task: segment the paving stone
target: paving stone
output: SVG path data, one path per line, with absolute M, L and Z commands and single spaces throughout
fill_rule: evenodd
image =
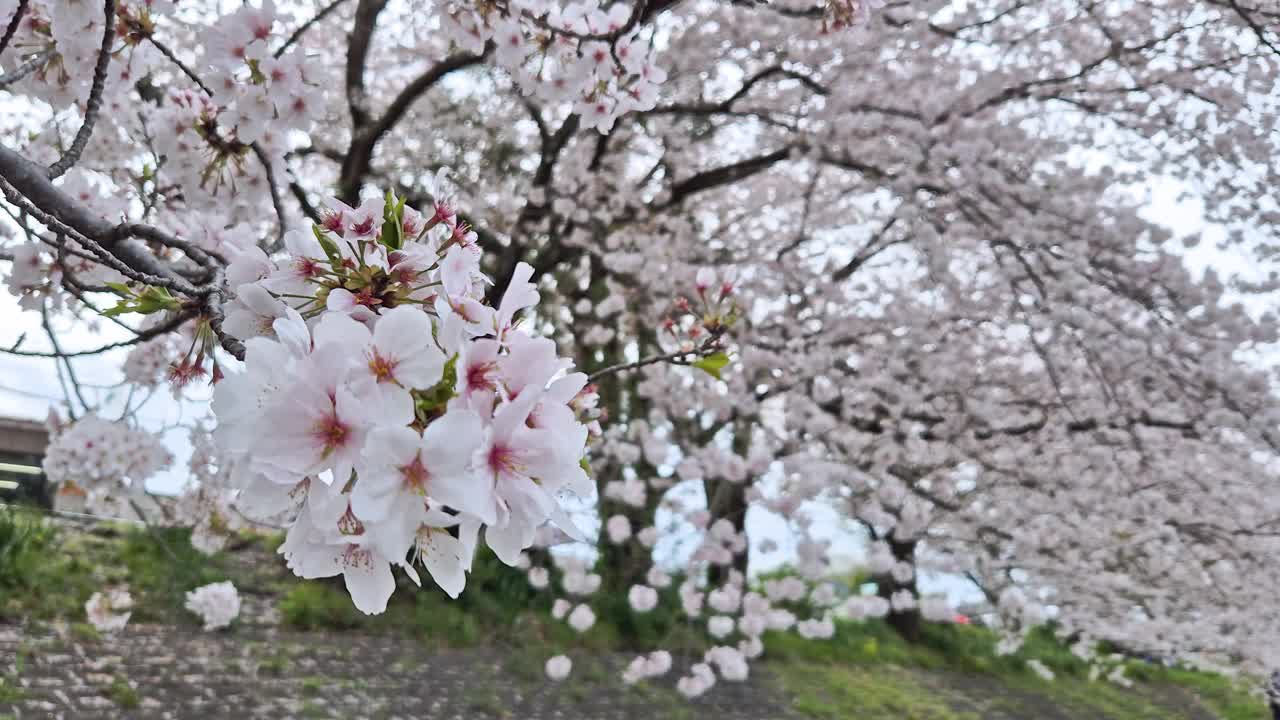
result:
M 616 677 L 630 657 L 615 656 L 575 657 L 575 667 L 602 666 L 610 669 L 605 682 L 555 683 L 543 680 L 541 667 L 521 667 L 518 653 L 500 649 L 432 650 L 408 635 L 315 632 L 301 633 L 260 625 L 235 627 L 230 632 L 204 633 L 195 628 L 137 624 L 101 641 L 85 642 L 69 637 L 58 651 L 40 651 L 36 645 L 57 637 L 46 631 L 28 633 L 20 626 L 0 624 L 0 637 L 11 647 L 29 645 L 39 662 L 25 663 L 19 679 L 27 694 L 17 707 L 0 704 L 0 713 L 21 718 L 54 718 L 61 712 L 74 719 L 207 717 L 216 720 L 326 716 L 349 718 L 434 720 L 504 718 L 523 720 L 623 720 L 659 718 L 671 714 L 681 703 L 670 689 L 677 673 L 674 669 L 662 693 L 637 693 L 622 686 Z M 765 682 L 721 683 L 689 708 L 693 716 L 729 720 L 784 720 L 793 717 Z M 102 691 L 120 677 L 137 690 L 139 707 L 122 710 Z M 261 670 L 262 661 L 282 656 L 288 658 L 278 675 Z

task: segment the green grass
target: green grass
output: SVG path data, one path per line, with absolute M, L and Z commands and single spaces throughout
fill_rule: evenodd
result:
M 1177 668 L 1156 668 L 1150 680 L 1143 680 L 1152 684 L 1163 683 L 1175 685 L 1191 691 L 1211 710 L 1225 720 L 1268 720 L 1269 716 L 1260 700 L 1250 694 L 1248 685 L 1242 681 L 1221 675 Z M 1128 675 L 1136 677 L 1132 670 Z
M 588 601 L 597 617 L 596 625 L 579 635 L 564 622 L 550 618 L 551 594 L 531 589 L 523 571 L 506 566 L 490 553 L 477 553 L 464 593 L 457 599 L 448 598 L 425 574 L 419 589 L 398 575 L 398 587 L 384 614 L 368 617 L 355 609 L 340 577 L 317 581 L 290 580 L 278 606 L 285 625 L 294 629 L 409 633 L 430 647 L 463 648 L 497 644 L 531 646 L 540 651 L 539 669 L 546 657 L 568 650 L 648 651 L 658 646 L 700 655 L 710 644 L 679 612 L 678 579 L 664 592 L 663 602 L 650 613 L 638 614 L 631 612 L 626 594 L 595 593 Z
M 6 676 L 0 675 L 0 705 L 13 704 L 21 701 L 25 698 L 26 694 L 24 690 L 17 682 L 16 677 Z
M 841 720 L 852 718 L 868 720 L 982 720 L 978 715 L 954 710 L 929 689 L 919 684 L 908 675 L 889 666 L 858 667 L 808 662 L 791 662 L 775 666 L 782 684 L 793 696 L 793 709 L 805 716 L 819 720 Z
M 1225 714 L 1199 693 L 1199 714 L 1193 698 L 1169 689 L 1187 687 L 1158 682 L 1126 689 L 1104 681 L 1090 682 L 1085 678 L 1067 677 L 1048 682 L 1025 676 L 1004 676 L 947 670 L 908 668 L 891 665 L 851 665 L 798 661 L 769 664 L 792 699 L 792 708 L 802 716 L 819 720 L 854 718 L 861 720 L 1090 720 L 1185 720 L 1215 716 L 1228 720 L 1264 720 L 1263 704 L 1244 695 L 1235 696 L 1249 705 Z
M 300 688 L 303 695 L 314 697 L 320 694 L 325 687 L 326 681 L 324 678 L 316 677 L 307 677 L 302 680 Z
M 532 591 L 520 570 L 505 566 L 492 556 L 480 554 L 476 559 L 464 593 L 457 599 L 450 598 L 433 585 L 428 575 L 422 578 L 423 588 L 415 587 L 402 577 L 385 613 L 374 616 L 363 615 L 355 608 L 340 577 L 317 581 L 290 580 L 278 605 L 284 625 L 298 630 L 355 630 L 373 632 L 409 633 L 425 644 L 434 647 L 463 648 L 505 642 L 509 639 L 537 640 L 548 649 L 578 646 L 606 648 L 617 646 L 617 633 L 605 624 L 579 637 L 564 622 L 552 622 L 549 616 L 550 600 L 547 594 Z
M 31 510 L 0 509 L 0 619 L 83 621 L 85 603 L 93 593 L 111 585 L 127 585 L 135 601 L 133 621 L 162 621 L 194 624 L 198 621 L 183 609 L 186 592 L 199 586 L 229 578 L 224 556 L 204 556 L 191 546 L 188 529 L 166 528 L 149 531 L 141 527 L 117 523 L 102 523 L 89 532 L 65 531 L 49 523 Z
M 184 608 L 186 592 L 204 585 L 229 579 L 229 573 L 225 567 L 225 559 L 221 553 L 207 556 L 195 549 L 190 543 L 190 530 L 186 528 L 154 528 L 150 530 L 131 528 L 124 536 L 119 552 L 121 559 L 128 571 L 128 582 L 136 604 L 134 619 L 141 622 L 162 621 L 185 621 L 191 623 L 197 622 Z
M 35 512 L 17 508 L 0 508 L 0 588 L 10 591 L 19 591 L 29 587 L 52 544 L 54 533 Z
M 103 689 L 103 694 L 120 708 L 127 709 L 136 709 L 141 703 L 138 693 L 125 678 L 115 677 L 110 684 Z
M 340 580 L 293 582 L 278 604 L 282 619 L 286 626 L 301 630 L 356 630 L 370 632 L 410 633 L 425 644 L 437 647 L 475 647 L 509 636 L 512 628 L 524 619 L 528 611 L 516 612 L 506 608 L 496 615 L 490 610 L 471 610 L 434 589 L 402 589 L 394 595 L 385 613 L 372 616 L 361 613 L 354 606 Z
M 463 691 L 467 708 L 474 713 L 478 713 L 486 717 L 496 717 L 501 718 L 510 717 L 510 712 L 495 689 L 487 684 L 480 683 L 478 684 L 469 684 Z
M 302 630 L 331 629 L 350 629 L 362 626 L 362 617 L 342 591 L 324 582 L 304 582 L 293 586 L 280 601 L 278 606 L 284 622 L 291 627 Z
M 777 660 L 838 662 L 853 665 L 888 665 L 997 675 L 1004 677 L 1034 676 L 1027 664 L 1028 660 L 1037 659 L 1060 677 L 1086 677 L 1089 666 L 1054 637 L 1051 627 L 1033 629 L 1017 654 L 1001 655 L 996 652 L 997 636 L 991 631 L 977 626 L 925 623 L 919 643 L 908 643 L 886 623 L 879 619 L 856 622 L 837 621 L 837 633 L 832 639 L 823 641 L 805 640 L 793 632 L 766 634 L 764 639 L 768 658 Z
M 83 544 L 79 535 L 64 535 L 42 518 L 36 511 L 17 508 L 0 508 L 0 619 L 47 619 L 72 616 L 88 598 L 100 585 L 93 576 L 94 563 L 80 549 Z
M 819 719 L 845 717 L 872 720 L 879 718 L 920 718 L 924 720 L 968 720 L 975 711 L 980 718 L 1048 718 L 1036 708 L 1059 708 L 1063 718 L 1106 718 L 1112 720 L 1159 720 L 1195 717 L 1185 705 L 1189 701 L 1222 720 L 1266 720 L 1264 705 L 1249 694 L 1247 687 L 1225 676 L 1127 661 L 1127 676 L 1136 682 L 1132 691 L 1102 680 L 1089 682 L 1088 665 L 1078 658 L 1045 627 L 1034 630 L 1017 654 L 1002 656 L 995 653 L 996 634 L 979 627 L 955 625 L 926 625 L 920 644 L 905 643 L 884 621 L 838 622 L 836 636 L 827 641 L 807 641 L 791 633 L 769 633 L 765 639 L 767 663 L 795 702 L 795 709 L 804 716 Z M 1026 660 L 1036 659 L 1055 672 L 1055 681 L 1043 681 L 1027 667 Z
M 263 676 L 280 677 L 286 674 L 291 664 L 290 658 L 279 651 L 260 660 L 256 666 L 258 674 Z
M 26 698 L 26 692 L 21 685 L 19 679 L 28 658 L 32 651 L 29 645 L 24 642 L 16 650 L 11 667 L 0 675 L 0 704 L 14 704 Z
M 96 643 L 102 640 L 102 634 L 92 625 L 86 622 L 76 622 L 67 627 L 72 638 L 81 643 Z

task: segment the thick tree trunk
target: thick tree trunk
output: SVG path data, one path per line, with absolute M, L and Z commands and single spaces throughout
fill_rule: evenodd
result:
M 921 639 L 921 614 L 916 610 L 898 612 L 893 610 L 886 619 L 889 625 L 908 642 L 915 643 Z
M 602 578 L 602 588 L 603 592 L 626 594 L 632 585 L 646 584 L 646 574 L 652 565 L 651 549 L 644 547 L 635 538 L 635 533 L 647 525 L 652 517 L 652 510 L 635 508 L 601 498 L 600 513 L 602 523 L 618 513 L 629 518 L 632 528 L 632 537 L 624 543 L 618 544 L 611 543 L 603 527 L 598 544 L 599 558 L 596 569 Z
M 615 464 L 599 461 L 592 468 L 599 498 L 599 516 L 603 526 L 597 543 L 599 555 L 596 571 L 602 578 L 602 592 L 625 598 L 631 586 L 646 583 L 646 575 L 652 564 L 652 550 L 641 545 L 635 534 L 653 522 L 660 497 L 658 493 L 649 491 L 645 507 L 638 508 L 606 499 L 603 493 L 608 482 L 623 479 L 623 469 Z M 603 377 L 597 384 L 601 407 L 609 413 L 603 424 L 645 417 L 648 411 L 647 403 L 636 392 L 637 373 L 615 373 Z M 616 339 L 604 347 L 600 360 L 591 353 L 578 357 L 579 366 L 588 374 L 626 360 L 625 347 Z M 615 515 L 623 515 L 631 522 L 632 537 L 621 544 L 611 543 L 603 524 Z M 601 302 L 607 295 L 607 289 L 603 282 L 593 282 L 588 292 L 593 302 Z M 644 479 L 656 473 L 656 469 L 642 460 L 633 467 L 640 478 Z M 654 339 L 651 332 L 641 331 L 636 339 L 642 356 Z M 602 269 L 595 276 L 604 277 Z
M 718 481 L 704 480 L 704 487 L 708 500 L 708 506 L 712 523 L 719 519 L 726 519 L 733 523 L 736 532 L 741 533 L 745 532 L 745 518 L 748 505 L 746 499 L 746 483 L 731 483 L 723 479 Z M 745 551 L 739 555 L 735 555 L 731 564 L 727 566 L 713 566 L 709 571 L 709 582 L 714 586 L 722 584 L 727 581 L 730 570 L 736 569 L 745 576 L 748 571 L 749 551 Z
M 745 534 L 745 523 L 748 506 L 746 498 L 746 490 L 751 480 L 750 478 L 741 483 L 733 483 L 723 479 L 716 481 L 704 480 L 704 491 L 706 495 L 711 522 L 721 519 L 728 519 L 733 525 L 736 533 Z M 743 552 L 734 556 L 733 561 L 729 566 L 713 566 L 709 573 L 709 580 L 713 586 L 722 584 L 727 581 L 730 570 L 737 570 L 746 576 L 749 568 L 749 548 Z M 750 430 L 743 421 L 735 421 L 733 428 L 734 433 L 732 444 L 733 451 L 741 456 L 746 456 L 750 445 Z
M 921 639 L 922 621 L 918 608 L 904 611 L 890 610 L 886 622 L 908 642 L 917 642 Z M 877 587 L 877 594 L 887 600 L 894 594 L 904 589 L 909 590 L 918 600 L 919 594 L 916 585 L 916 579 L 914 575 L 911 580 L 905 583 L 899 581 L 890 573 L 874 576 Z M 886 538 L 894 557 L 899 561 L 914 563 L 914 557 L 917 541 L 913 540 L 904 542 Z

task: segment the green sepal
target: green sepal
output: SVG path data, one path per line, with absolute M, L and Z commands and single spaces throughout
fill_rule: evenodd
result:
M 721 371 L 729 364 L 730 358 L 723 352 L 718 352 L 691 363 L 692 367 L 697 368 L 718 379 L 722 379 Z
M 131 298 L 135 292 L 125 283 L 111 282 L 107 282 L 103 284 L 114 292 L 122 297 Z
M 397 199 L 393 191 L 388 189 L 384 204 L 384 222 L 379 240 L 391 251 L 402 249 L 404 243 L 402 222 L 404 203 L 404 199 Z
M 457 363 L 460 356 L 455 353 L 444 365 L 441 380 L 429 390 L 415 391 L 415 409 L 418 415 L 423 416 L 429 415 L 443 408 L 456 394 L 455 390 L 457 379 Z
M 319 225 L 313 225 L 312 228 L 314 236 L 321 247 L 330 263 L 335 268 L 342 266 L 342 257 L 336 244 Z
M 141 292 L 136 293 L 122 284 L 107 285 L 114 291 L 122 295 L 123 299 L 114 307 L 102 312 L 105 317 L 114 317 L 128 313 L 150 314 L 163 311 L 175 311 L 181 309 L 181 302 L 166 289 L 147 285 Z

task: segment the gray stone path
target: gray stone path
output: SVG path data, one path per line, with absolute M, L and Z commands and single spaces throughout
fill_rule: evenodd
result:
M 721 685 L 693 704 L 677 697 L 669 685 L 623 687 L 616 678 L 624 658 L 605 656 L 575 656 L 574 676 L 563 683 L 550 683 L 542 674 L 543 656 L 531 651 L 486 649 L 434 651 L 412 637 L 348 633 L 290 632 L 264 626 L 237 627 L 220 633 L 152 625 L 132 625 L 114 637 L 93 639 L 83 626 L 56 625 L 33 629 L 0 624 L 0 718 L 237 718 L 425 718 L 445 720 L 477 718 L 607 720 L 710 717 L 719 720 L 768 720 L 792 717 L 767 680 Z

